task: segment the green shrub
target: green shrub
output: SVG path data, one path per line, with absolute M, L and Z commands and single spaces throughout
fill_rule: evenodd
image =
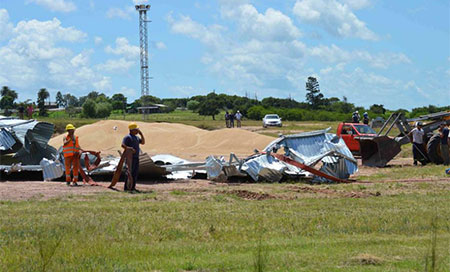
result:
M 110 116 L 112 110 L 112 106 L 110 103 L 106 102 L 103 102 L 96 104 L 95 107 L 96 114 L 94 115 L 98 118 L 106 118 Z
M 95 118 L 96 116 L 96 103 L 91 99 L 87 99 L 82 106 L 82 116 L 85 118 Z
M 198 110 L 200 104 L 201 103 L 195 100 L 189 100 L 187 103 L 187 108 L 192 111 L 194 112 Z

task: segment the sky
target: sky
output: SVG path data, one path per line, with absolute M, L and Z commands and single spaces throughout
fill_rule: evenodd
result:
M 35 102 L 39 88 L 47 88 L 53 101 L 57 91 L 79 96 L 95 91 L 107 94 L 123 93 L 131 101 L 140 97 L 140 77 L 138 12 L 134 9 L 134 4 L 150 4 L 148 29 L 150 85 L 150 94 L 162 98 L 183 98 L 213 92 L 260 98 L 266 97 L 293 98 L 299 101 L 305 101 L 305 82 L 311 75 L 318 79 L 321 91 L 327 97 L 347 98 L 350 103 L 367 107 L 373 104 L 382 104 L 389 109 L 410 108 L 431 105 L 450 106 L 450 0 L 421 1 L 417 0 L 398 1 L 386 0 L 263 0 L 259 1 L 235 0 L 200 1 L 170 0 L 147 1 L 133 0 L 0 0 L 0 86 L 8 86 L 18 92 L 20 102 L 30 98 Z

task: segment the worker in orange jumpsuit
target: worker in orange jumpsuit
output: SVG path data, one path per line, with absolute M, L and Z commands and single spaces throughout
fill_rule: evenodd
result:
M 75 127 L 71 124 L 66 125 L 66 131 L 68 132 L 67 136 L 63 140 L 63 152 L 65 163 L 65 168 L 66 184 L 70 187 L 71 181 L 73 186 L 77 186 L 80 163 L 80 156 L 83 151 L 80 147 L 78 137 L 74 135 Z M 73 168 L 73 180 L 71 180 L 71 168 Z

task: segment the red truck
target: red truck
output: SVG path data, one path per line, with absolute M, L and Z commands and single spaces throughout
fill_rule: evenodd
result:
M 377 133 L 369 126 L 365 124 L 357 123 L 339 123 L 337 130 L 337 135 L 343 139 L 347 146 L 354 155 L 360 155 L 360 141 L 357 139 L 369 138 L 371 139 L 377 136 Z

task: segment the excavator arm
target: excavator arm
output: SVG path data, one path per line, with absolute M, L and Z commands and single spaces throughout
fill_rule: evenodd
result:
M 419 121 L 428 120 L 432 121 L 426 124 L 422 127 L 426 135 L 427 134 L 433 132 L 443 123 L 450 124 L 450 112 L 441 112 L 422 116 L 412 119 L 406 119 L 403 113 L 399 112 L 394 112 L 383 125 L 378 133 L 376 137 L 361 137 L 357 138 L 360 144 L 360 150 L 362 162 L 363 165 L 373 167 L 383 167 L 401 151 L 401 146 L 410 142 L 408 134 L 412 129 L 409 123 Z M 387 136 L 395 125 L 400 133 L 394 138 Z M 438 161 L 434 161 L 432 162 L 439 163 Z

